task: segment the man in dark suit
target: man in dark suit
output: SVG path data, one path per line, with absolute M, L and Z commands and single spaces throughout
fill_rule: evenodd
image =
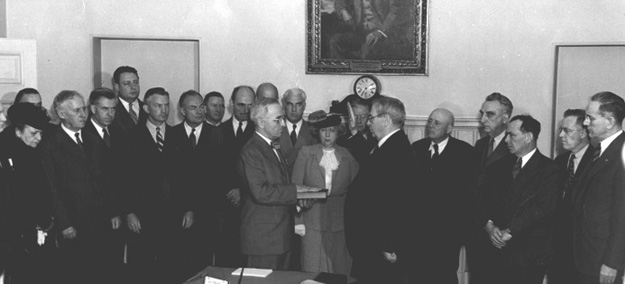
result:
M 121 129 L 126 132 L 130 131 L 137 125 L 143 125 L 147 119 L 147 114 L 143 108 L 143 102 L 138 99 L 140 92 L 140 88 L 138 72 L 135 68 L 128 66 L 121 66 L 114 71 L 113 78 L 113 90 L 117 93 L 119 101 L 116 107 L 116 114 L 113 122 Z
M 457 271 L 460 248 L 467 230 L 469 206 L 470 186 L 472 178 L 471 171 L 471 164 L 473 160 L 473 147 L 467 143 L 450 136 L 453 129 L 454 117 L 448 109 L 435 109 L 429 116 L 426 127 L 426 137 L 412 144 L 416 160 L 420 200 L 422 204 L 418 210 L 423 213 L 418 215 L 427 217 L 422 219 L 423 228 L 427 228 L 428 234 L 422 234 L 423 239 L 419 241 L 422 245 L 416 253 L 421 256 L 423 261 L 418 267 L 422 268 L 421 280 L 438 279 L 437 283 L 458 283 Z
M 292 184 L 284 156 L 276 140 L 280 137 L 283 130 L 283 110 L 277 100 L 269 98 L 262 100 L 255 105 L 252 111 L 252 117 L 255 123 L 256 132 L 247 144 L 242 148 L 238 165 L 238 171 L 240 176 L 245 182 L 243 186 L 241 220 L 241 252 L 247 256 L 247 267 L 253 267 L 286 270 L 290 262 L 288 257 L 291 249 L 291 239 L 294 226 L 294 213 L 297 202 L 297 193 L 301 191 L 318 190 L 306 186 Z
M 558 189 L 559 169 L 555 162 L 541 154 L 536 147 L 537 139 L 540 132 L 540 123 L 529 115 L 520 115 L 512 118 L 507 128 L 506 143 L 514 158 L 505 158 L 496 163 L 496 168 L 487 174 L 492 176 L 488 178 L 485 187 L 488 198 L 481 218 L 482 224 L 489 237 L 491 244 L 490 249 L 493 260 L 490 264 L 490 279 L 484 283 L 498 283 L 539 284 L 543 282 L 550 255 L 553 230 L 553 218 L 559 193 Z
M 75 91 L 61 91 L 54 99 L 53 107 L 61 121 L 59 129 L 42 144 L 42 162 L 51 190 L 56 227 L 59 234 L 60 272 L 63 277 L 62 283 L 83 283 L 85 279 L 107 283 L 106 277 L 96 279 L 92 275 L 105 275 L 108 268 L 100 263 L 105 253 L 102 244 L 106 242 L 102 234 L 113 225 L 118 224 L 116 213 L 109 207 L 110 197 L 108 178 L 103 170 L 103 146 L 98 137 L 82 130 L 87 120 L 87 111 L 83 97 Z
M 174 146 L 175 156 L 181 183 L 178 187 L 184 187 L 188 189 L 194 200 L 194 226 L 190 233 L 184 236 L 187 244 L 186 251 L 192 261 L 190 273 L 194 273 L 211 264 L 213 259 L 213 255 L 218 243 L 216 236 L 217 230 L 216 200 L 224 197 L 219 195 L 218 189 L 223 188 L 223 175 L 219 172 L 222 170 L 221 163 L 221 154 L 217 147 L 218 141 L 212 138 L 212 133 L 216 128 L 205 122 L 205 106 L 201 95 L 193 90 L 183 92 L 179 100 L 180 112 L 184 118 L 183 122 L 173 127 L 169 135 Z
M 104 145 L 105 152 L 103 163 L 105 171 L 109 174 L 111 186 L 112 206 L 120 215 L 123 207 L 121 203 L 125 194 L 128 189 L 125 184 L 130 176 L 131 169 L 127 168 L 126 160 L 128 153 L 126 150 L 128 146 L 125 134 L 120 128 L 113 124 L 116 110 L 117 100 L 113 91 L 107 88 L 97 88 L 90 93 L 89 100 L 89 104 L 90 114 L 83 130 L 92 134 Z M 118 276 L 121 271 L 124 258 L 124 250 L 127 234 L 125 230 L 121 229 L 121 218 L 119 217 L 112 220 L 111 228 L 105 232 L 109 243 L 101 245 L 110 245 L 106 250 L 107 254 L 106 261 L 110 263 L 111 267 L 110 275 Z
M 561 193 L 559 197 L 555 218 L 556 218 L 553 244 L 554 254 L 553 260 L 548 270 L 548 275 L 549 283 L 562 284 L 574 284 L 579 283 L 579 278 L 574 264 L 573 253 L 573 211 L 571 197 L 576 183 L 584 169 L 592 162 L 592 156 L 595 149 L 589 143 L 588 133 L 583 123 L 585 119 L 585 111 L 581 109 L 570 109 L 565 111 L 563 119 L 560 126 L 559 137 L 562 144 L 562 148 L 567 151 L 558 156 L 555 160 L 561 170 L 560 179 Z
M 250 111 L 255 99 L 255 95 L 253 89 L 248 86 L 239 86 L 234 88 L 231 97 L 230 104 L 233 114 L 231 118 L 223 123 L 219 127 L 222 139 L 220 146 L 224 155 L 223 164 L 225 171 L 223 177 L 225 182 L 222 191 L 219 195 L 218 207 L 220 219 L 220 241 L 221 245 L 216 252 L 216 265 L 227 267 L 235 267 L 244 265 L 245 261 L 240 252 L 239 230 L 240 224 L 240 210 L 239 206 L 241 198 L 240 188 L 243 184 L 238 175 L 236 166 L 241 149 L 254 133 L 254 123 L 250 119 Z
M 415 201 L 412 187 L 415 183 L 414 175 L 415 171 L 413 153 L 408 139 L 402 129 L 405 119 L 405 109 L 403 103 L 397 99 L 383 96 L 374 100 L 367 124 L 378 141 L 378 145 L 361 166 L 346 198 L 344 219 L 345 217 L 346 242 L 353 259 L 352 276 L 356 277 L 360 283 L 398 283 L 406 272 L 403 268 L 408 268 L 414 262 L 409 243 L 415 241 L 414 228 L 413 211 L 409 211 Z
M 318 139 L 312 134 L 309 122 L 303 120 L 303 115 L 306 105 L 306 94 L 302 89 L 296 88 L 291 88 L 284 93 L 282 99 L 282 105 L 284 109 L 285 117 L 284 115 L 285 123 L 284 128 L 279 139 L 280 145 L 285 157 L 289 174 L 292 174 L 294 164 L 300 149 L 304 146 L 308 146 L 317 143 Z M 301 270 L 300 257 L 301 236 L 295 234 L 293 237 L 292 262 L 290 268 L 292 270 Z
M 347 108 L 347 115 L 349 115 L 349 132 L 341 136 L 337 140 L 337 144 L 347 148 L 354 157 L 361 164 L 368 156 L 370 152 L 377 144 L 377 140 L 372 135 L 367 125 L 367 120 L 370 110 L 370 105 L 362 99 L 356 95 L 350 95 L 346 100 L 345 104 Z
M 222 121 L 225 111 L 225 101 L 223 96 L 220 92 L 213 91 L 205 95 L 204 100 L 204 104 L 206 108 L 206 118 L 205 122 L 211 126 L 216 128 L 221 125 Z
M 491 93 L 485 100 L 480 109 L 480 122 L 486 135 L 477 141 L 474 148 L 476 161 L 474 168 L 475 175 L 474 192 L 472 198 L 473 208 L 472 213 L 474 220 L 471 225 L 466 245 L 467 253 L 467 259 L 470 275 L 470 282 L 473 284 L 480 284 L 484 282 L 483 278 L 491 274 L 488 262 L 488 258 L 486 254 L 490 245 L 487 236 L 485 236 L 483 225 L 479 219 L 478 213 L 484 206 L 485 201 L 487 197 L 483 189 L 486 182 L 487 173 L 493 170 L 496 162 L 506 157 L 512 156 L 509 151 L 504 141 L 506 134 L 506 129 L 513 110 L 512 102 L 505 96 L 499 93 Z
M 129 243 L 129 263 L 137 274 L 137 282 L 171 283 L 182 282 L 188 276 L 184 274 L 185 263 L 180 236 L 194 224 L 193 197 L 187 187 L 181 187 L 179 166 L 175 159 L 175 145 L 172 141 L 173 128 L 166 124 L 169 114 L 170 106 L 169 93 L 162 88 L 158 87 L 147 90 L 144 98 L 145 102 L 144 109 L 149 115 L 146 123 L 137 126 L 130 134 L 131 148 L 132 155 L 129 160 L 136 172 L 133 176 L 127 211 L 127 223 L 132 234 Z
M 625 178 L 622 153 L 625 136 L 622 130 L 622 122 L 625 115 L 625 101 L 619 96 L 610 92 L 601 92 L 592 96 L 586 110 L 586 118 L 583 123 L 587 127 L 590 139 L 599 142 L 593 156 L 593 162 L 582 173 L 573 191 L 573 203 L 575 214 L 574 230 L 575 262 L 580 274 L 580 283 L 609 283 L 620 282 L 625 264 L 625 201 Z
M 281 149 L 285 154 L 289 171 L 291 174 L 298 153 L 301 147 L 311 145 L 317 143 L 318 141 L 312 134 L 308 122 L 303 120 L 303 115 L 306 105 L 306 93 L 301 89 L 297 88 L 293 88 L 286 91 L 282 98 L 282 104 L 284 108 L 285 118 L 285 125 L 279 140 L 281 147 Z

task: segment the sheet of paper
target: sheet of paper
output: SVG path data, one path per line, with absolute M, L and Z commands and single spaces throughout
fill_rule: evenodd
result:
M 271 269 L 267 269 L 249 268 L 245 268 L 243 272 L 243 276 L 261 277 L 263 278 L 270 274 L 272 271 Z M 234 271 L 230 274 L 237 276 L 241 274 L 241 268 L 239 268 Z

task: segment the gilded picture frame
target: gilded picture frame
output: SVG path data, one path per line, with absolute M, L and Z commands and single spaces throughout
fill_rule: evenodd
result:
M 307 0 L 307 38 L 306 42 L 307 58 L 307 74 L 355 74 L 368 73 L 406 75 L 427 75 L 427 0 Z

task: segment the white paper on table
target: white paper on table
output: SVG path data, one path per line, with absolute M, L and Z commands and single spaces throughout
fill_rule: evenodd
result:
M 272 271 L 271 269 L 267 269 L 249 268 L 245 268 L 243 272 L 243 276 L 261 277 L 263 278 L 270 274 Z M 241 275 L 241 269 L 243 268 L 239 268 L 237 269 L 230 274 L 237 276 Z

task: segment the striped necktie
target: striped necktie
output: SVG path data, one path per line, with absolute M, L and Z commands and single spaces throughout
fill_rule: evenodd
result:
M 156 134 L 157 148 L 159 152 L 162 152 L 164 148 L 164 140 L 162 135 L 160 131 L 160 127 L 157 127 L 156 130 Z
M 133 107 L 133 103 L 129 103 L 129 114 L 131 118 L 132 119 L 134 124 L 136 125 L 138 121 L 138 117 L 136 112 L 134 111 Z

